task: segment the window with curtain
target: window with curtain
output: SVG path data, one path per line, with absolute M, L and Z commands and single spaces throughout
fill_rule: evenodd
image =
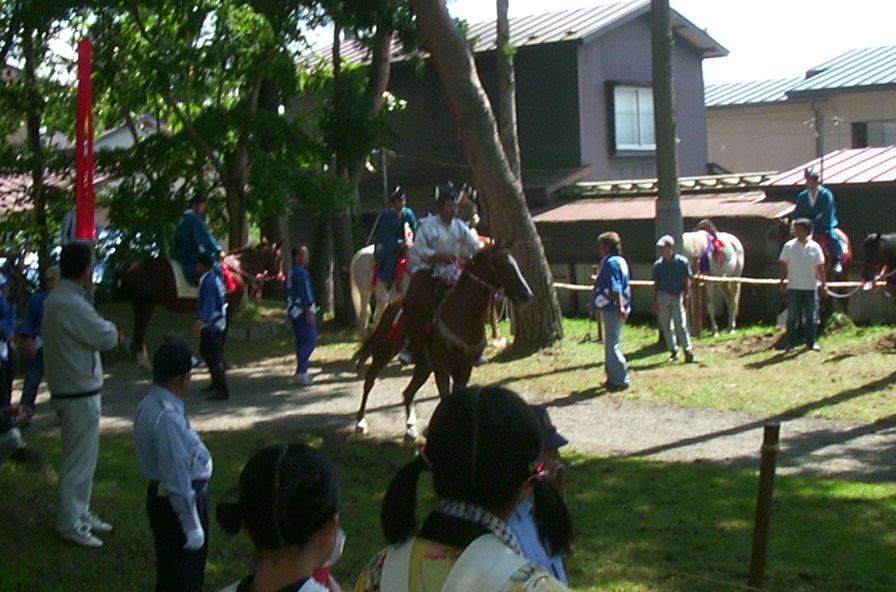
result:
M 620 86 L 613 87 L 613 111 L 615 138 L 614 143 L 616 151 L 655 151 L 656 147 L 652 89 L 648 87 Z

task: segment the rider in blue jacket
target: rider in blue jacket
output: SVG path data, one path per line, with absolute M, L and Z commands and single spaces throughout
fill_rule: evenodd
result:
M 378 272 L 378 280 L 384 282 L 389 289 L 396 278 L 397 266 L 402 253 L 406 246 L 405 226 L 407 225 L 412 233 L 416 233 L 418 222 L 415 214 L 410 208 L 406 207 L 407 199 L 406 193 L 400 188 L 396 188 L 391 199 L 391 207 L 380 216 L 374 232 L 374 258 L 377 264 Z
M 192 282 L 197 282 L 198 275 L 195 263 L 196 256 L 202 253 L 209 253 L 215 263 L 215 269 L 220 271 L 219 259 L 221 251 L 221 247 L 207 226 L 204 216 L 207 204 L 207 196 L 203 194 L 195 194 L 190 203 L 190 207 L 184 213 L 175 230 L 175 248 L 172 254 L 172 258 L 180 263 L 187 279 Z
M 834 273 L 842 273 L 842 246 L 836 232 L 838 221 L 833 193 L 828 189 L 820 185 L 820 173 L 808 168 L 805 173 L 806 188 L 798 195 L 792 219 L 806 218 L 812 221 L 815 235 L 825 235 L 829 238 Z

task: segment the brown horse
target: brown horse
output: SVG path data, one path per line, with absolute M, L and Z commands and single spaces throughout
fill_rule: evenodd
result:
M 532 292 L 508 249 L 495 245 L 484 248 L 476 253 L 466 265 L 460 278 L 444 299 L 432 324 L 432 330 L 424 339 L 424 355 L 418 357 L 411 380 L 403 393 L 407 422 L 407 437 L 416 438 L 416 416 L 413 404 L 414 395 L 434 372 L 440 397 L 446 397 L 451 391 L 466 387 L 473 367 L 486 347 L 485 322 L 493 294 L 503 292 L 516 306 L 522 306 L 532 299 Z M 357 414 L 356 432 L 364 433 L 367 429 L 365 413 L 368 396 L 379 374 L 400 349 L 403 339 L 390 339 L 393 323 L 401 309 L 401 302 L 390 304 L 376 328 L 364 341 L 353 359 L 360 370 L 365 361 L 372 356 L 372 361 L 366 372 L 361 404 Z
M 896 296 L 896 234 L 882 234 L 878 232 L 867 236 L 862 243 L 862 249 L 865 257 L 865 261 L 862 273 L 862 280 L 866 282 L 872 282 L 876 284 L 878 281 L 885 280 L 886 292 L 892 296 Z
M 126 264 L 120 275 L 119 282 L 120 293 L 132 304 L 134 315 L 133 340 L 130 349 L 140 366 L 148 368 L 149 362 L 145 347 L 145 338 L 150 320 L 157 304 L 177 313 L 195 314 L 197 310 L 197 298 L 179 298 L 176 291 L 175 279 L 168 260 L 156 257 Z M 231 270 L 235 286 L 228 290 L 228 327 L 234 314 L 244 308 L 247 286 L 246 277 L 257 277 L 276 276 L 280 271 L 282 263 L 281 243 L 264 243 L 253 247 L 246 247 L 227 253 L 224 258 L 225 266 Z

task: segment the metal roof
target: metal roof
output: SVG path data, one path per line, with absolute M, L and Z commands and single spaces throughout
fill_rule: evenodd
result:
M 768 183 L 766 187 L 794 187 L 803 185 L 805 170 L 811 168 L 820 172 L 822 177 L 822 183 L 829 186 L 838 185 L 878 183 L 896 183 L 896 146 L 886 146 L 838 150 L 782 173 Z
M 865 87 L 876 87 L 896 85 L 896 46 L 888 46 L 853 50 L 809 70 L 804 80 L 787 91 L 789 96 L 804 94 L 817 94 L 820 90 Z
M 678 179 L 679 189 L 682 194 L 693 193 L 744 191 L 759 188 L 775 176 L 775 171 L 738 173 L 684 177 Z M 630 180 L 619 180 L 588 182 L 580 182 L 573 186 L 564 189 L 564 194 L 580 197 L 631 196 L 650 196 L 655 197 L 658 191 L 658 179 L 632 179 Z
M 509 23 L 512 45 L 519 47 L 573 41 L 587 43 L 648 12 L 650 8 L 650 0 L 632 0 L 544 14 L 510 18 Z M 685 39 L 700 50 L 704 58 L 728 56 L 728 51 L 704 31 L 673 10 L 672 15 L 672 25 L 675 33 Z M 469 24 L 466 34 L 474 53 L 493 51 L 496 47 L 496 33 L 495 20 Z M 353 40 L 345 40 L 341 48 L 342 58 L 353 63 L 366 63 L 369 59 L 368 50 Z M 412 56 L 404 53 L 396 39 L 392 46 L 391 55 L 394 62 L 404 61 Z M 331 52 L 329 47 L 319 49 L 316 53 L 329 56 Z
M 800 82 L 803 78 L 790 78 L 759 81 L 741 82 L 706 85 L 704 93 L 705 107 L 713 107 L 784 102 L 788 99 L 787 91 Z
M 831 90 L 868 90 L 896 88 L 896 45 L 852 50 L 818 66 L 811 68 L 803 78 L 785 79 L 707 85 L 704 94 L 705 106 L 710 107 L 721 107 L 784 102 L 790 100 L 817 96 Z
M 683 217 L 695 219 L 706 218 L 747 218 L 756 217 L 768 219 L 776 219 L 788 215 L 795 206 L 789 202 L 775 201 L 766 201 L 764 192 L 753 191 L 736 194 L 705 194 L 682 197 L 680 203 Z M 656 197 L 634 197 L 632 198 L 612 198 L 577 201 L 559 206 L 533 217 L 535 223 L 561 223 L 589 221 L 651 220 L 656 217 Z

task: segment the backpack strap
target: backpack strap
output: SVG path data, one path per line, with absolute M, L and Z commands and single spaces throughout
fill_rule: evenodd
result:
M 482 592 L 496 592 L 504 588 L 512 575 L 529 562 L 525 557 L 517 554 L 503 543 L 492 532 L 475 539 L 463 552 L 449 573 L 440 592 L 467 592 L 471 590 Z M 382 590 L 392 590 L 383 586 Z

